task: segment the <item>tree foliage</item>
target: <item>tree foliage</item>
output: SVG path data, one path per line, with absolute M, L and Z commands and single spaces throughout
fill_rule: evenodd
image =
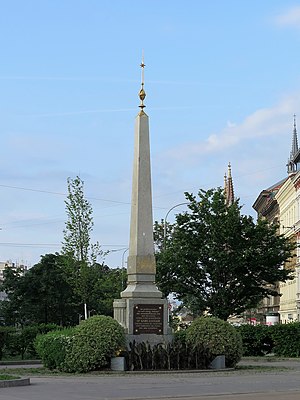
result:
M 174 227 L 174 225 L 162 219 L 160 223 L 157 221 L 155 221 L 154 226 L 153 232 L 155 247 L 155 252 L 160 252 L 164 250 L 172 239 L 172 234 Z
M 86 277 L 87 301 L 89 305 L 89 314 L 92 315 L 98 314 L 112 316 L 113 314 L 113 303 L 114 299 L 119 297 L 120 292 L 125 288 L 122 284 L 125 279 L 126 273 L 125 269 L 111 268 L 104 264 L 95 263 L 86 269 Z
M 231 315 L 241 313 L 247 309 L 256 307 L 260 300 L 267 296 L 279 295 L 272 285 L 279 281 L 285 281 L 292 277 L 292 271 L 283 268 L 283 263 L 290 260 L 296 245 L 278 233 L 278 227 L 260 219 L 256 224 L 251 216 L 242 215 L 238 200 L 229 206 L 226 205 L 223 190 L 219 188 L 206 191 L 200 190 L 198 194 L 198 200 L 193 194 L 185 193 L 186 198 L 189 202 L 188 211 L 177 215 L 176 222 L 173 227 L 172 239 L 168 242 L 165 250 L 157 253 L 157 280 L 161 289 L 166 293 L 175 292 L 178 298 L 182 300 L 199 316 L 205 311 L 215 316 L 225 320 Z
M 66 226 L 64 231 L 63 254 L 69 255 L 72 258 L 81 263 L 92 264 L 96 262 L 97 256 L 102 254 L 98 241 L 96 244 L 91 244 L 91 235 L 94 223 L 92 215 L 93 211 L 91 205 L 84 196 L 84 183 L 78 176 L 74 179 L 68 178 L 67 182 L 68 188 L 68 193 L 67 200 L 65 201 L 67 217 Z
M 58 254 L 47 254 L 41 257 L 41 261 L 30 269 L 24 274 L 18 269 L 6 268 L 4 272 L 4 281 L 2 287 L 4 291 L 8 294 L 8 301 L 4 302 L 5 306 L 3 311 L 6 324 L 13 324 L 17 323 L 22 325 L 36 323 L 54 323 L 60 325 L 74 324 L 78 319 L 78 306 L 79 300 L 74 293 L 66 278 L 64 267 L 65 258 Z
M 21 268 L 6 268 L 2 288 L 8 295 L 8 301 L 1 301 L 1 316 L 5 325 L 27 325 L 37 323 L 53 323 L 64 326 L 77 324 L 82 315 L 82 303 L 81 299 L 72 285 L 68 275 L 68 268 L 69 258 L 56 253 L 42 256 L 40 262 L 32 267 L 24 274 Z M 112 269 L 105 265 L 96 263 L 87 268 L 87 285 L 89 306 L 89 315 L 101 314 L 113 316 L 113 301 L 124 288 L 126 273 L 125 269 Z
M 67 219 L 64 234 L 64 239 L 62 247 L 62 252 L 68 259 L 66 266 L 70 282 L 75 291 L 80 297 L 84 306 L 84 310 L 85 318 L 87 318 L 87 307 L 90 297 L 90 282 L 92 275 L 91 267 L 96 264 L 97 257 L 104 255 L 98 242 L 91 244 L 91 235 L 94 223 L 92 215 L 93 211 L 91 205 L 84 196 L 84 183 L 78 176 L 74 179 L 68 178 L 68 194 L 66 202 L 65 200 Z

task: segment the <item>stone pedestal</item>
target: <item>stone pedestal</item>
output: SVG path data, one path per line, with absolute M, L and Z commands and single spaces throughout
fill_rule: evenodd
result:
M 172 340 L 172 334 L 168 322 L 168 303 L 166 299 L 159 298 L 128 298 L 128 299 L 114 300 L 114 318 L 124 327 L 126 334 L 127 344 L 134 341 L 137 343 L 144 342 L 148 342 L 152 345 L 160 343 L 167 342 Z

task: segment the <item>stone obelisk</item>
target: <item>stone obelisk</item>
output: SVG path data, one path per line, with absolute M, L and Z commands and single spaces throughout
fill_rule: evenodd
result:
M 144 110 L 144 102 L 146 95 L 144 88 L 144 60 L 141 64 L 142 72 L 142 81 L 139 96 L 141 102 L 139 106 L 140 110 L 136 118 L 135 125 L 134 158 L 133 167 L 131 213 L 129 252 L 127 266 L 127 287 L 121 294 L 121 299 L 114 300 L 114 317 L 126 330 L 128 343 L 133 340 L 137 342 L 147 341 L 153 344 L 168 340 L 170 331 L 168 324 L 168 305 L 167 300 L 162 298 L 162 294 L 155 285 L 156 265 L 154 251 L 152 205 L 151 182 L 150 150 L 149 135 L 149 119 Z

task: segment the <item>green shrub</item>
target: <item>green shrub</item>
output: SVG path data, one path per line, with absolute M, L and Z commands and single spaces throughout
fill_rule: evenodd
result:
M 300 322 L 295 322 L 293 323 L 275 325 L 271 327 L 271 331 L 272 337 L 274 341 L 274 346 L 273 350 L 275 355 L 285 357 L 300 357 Z
M 56 331 L 51 331 L 45 334 L 39 334 L 35 339 L 34 343 L 35 349 L 37 353 L 43 361 L 44 366 L 50 369 L 61 369 L 65 359 L 66 353 L 71 343 L 74 331 L 74 328 L 67 328 Z
M 240 360 L 242 355 L 242 341 L 241 336 L 234 327 L 229 324 L 229 323 L 214 317 L 197 317 L 186 331 L 186 339 L 188 345 L 199 349 L 212 361 L 217 355 L 225 355 L 225 362 L 227 367 L 235 367 Z
M 0 360 L 2 359 L 3 355 L 4 349 L 7 345 L 9 336 L 14 332 L 15 332 L 15 329 L 11 327 L 0 327 Z
M 242 336 L 243 348 L 243 356 L 262 356 L 271 353 L 273 349 L 274 344 L 272 336 L 272 327 L 265 325 L 250 325 L 242 325 L 236 328 Z
M 151 346 L 148 342 L 143 342 L 137 343 L 134 341 L 129 344 L 129 349 L 125 352 L 126 362 L 129 370 L 169 370 L 202 369 L 207 368 L 210 362 L 203 348 L 189 346 L 186 341 L 186 330 L 182 330 L 174 334 L 173 342 L 164 342 L 157 344 Z
M 123 327 L 115 320 L 111 317 L 105 316 L 94 316 L 81 322 L 79 326 L 75 327 L 71 345 L 66 354 L 65 361 L 62 370 L 70 372 L 87 372 L 92 370 L 96 370 L 107 365 L 109 362 L 111 357 L 121 348 L 125 347 L 125 333 Z
M 23 360 L 25 356 L 31 358 L 36 358 L 37 356 L 34 345 L 34 340 L 38 334 L 46 333 L 52 330 L 56 330 L 61 329 L 58 325 L 52 324 L 35 324 L 37 325 L 26 326 L 20 329 L 15 330 L 7 339 L 6 346 L 6 351 L 8 355 L 13 356 L 20 355 Z

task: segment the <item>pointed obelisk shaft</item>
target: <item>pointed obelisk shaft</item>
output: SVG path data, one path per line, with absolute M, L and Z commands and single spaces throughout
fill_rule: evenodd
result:
M 144 90 L 144 74 L 143 72 L 145 65 L 143 60 L 141 64 L 142 70 L 142 83 L 139 95 L 141 102 L 140 106 L 141 110 L 136 117 L 135 126 L 134 158 L 133 167 L 131 212 L 129 252 L 127 266 L 128 285 L 121 295 L 123 297 L 161 297 L 162 295 L 155 285 L 155 280 L 156 266 L 154 253 L 153 230 L 152 202 L 151 179 L 150 151 L 149 132 L 149 120 L 147 115 L 143 110 L 145 106 L 144 101 L 146 94 Z

